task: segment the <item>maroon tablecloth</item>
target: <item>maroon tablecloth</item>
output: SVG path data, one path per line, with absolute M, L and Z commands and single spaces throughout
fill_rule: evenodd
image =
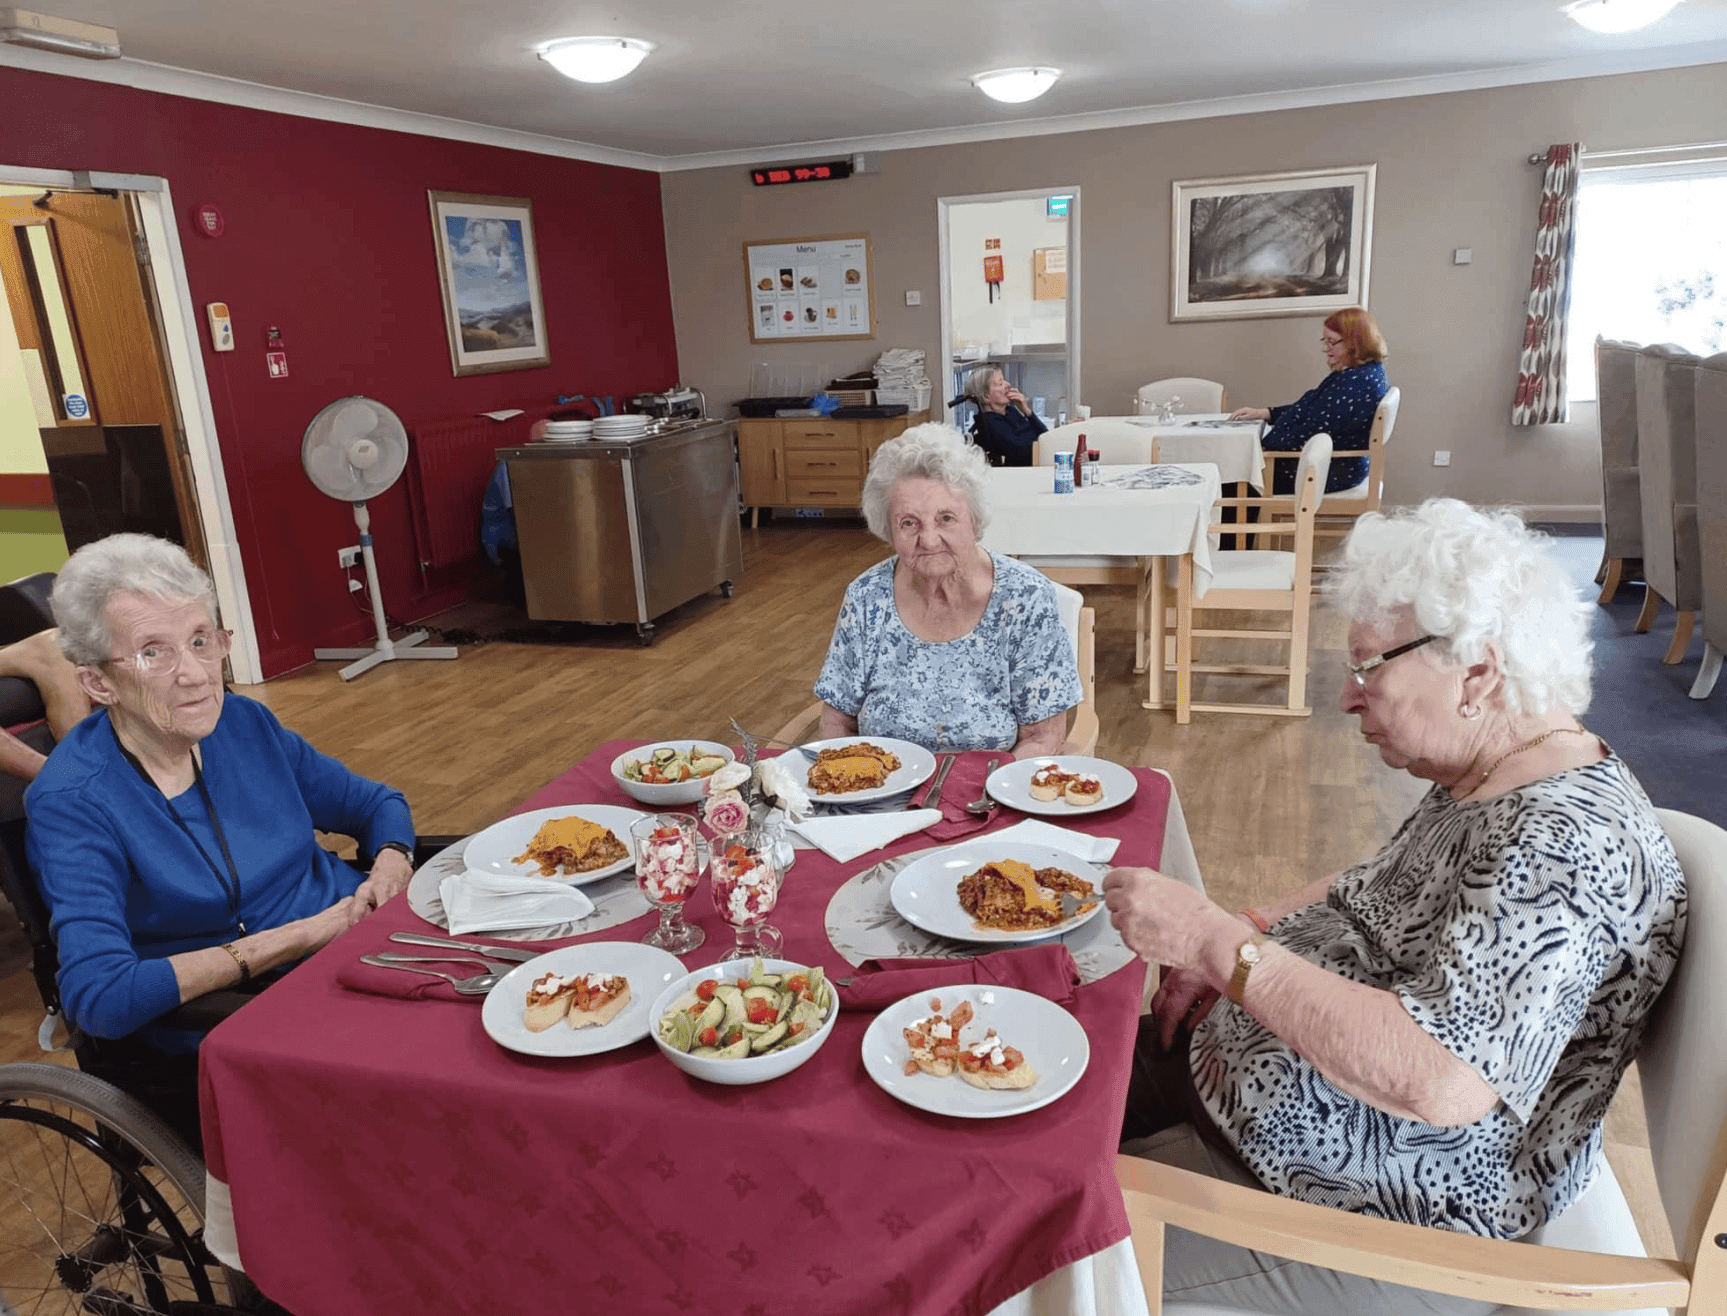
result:
M 265 1291 L 299 1316 L 396 1311 L 467 1316 L 476 1311 L 597 1311 L 655 1313 L 983 1313 L 1057 1269 L 1120 1241 L 1129 1233 L 1113 1168 L 1143 977 L 1135 966 L 1077 990 L 1071 1008 L 1091 1040 L 1091 1066 L 1072 1092 L 1042 1110 L 1001 1120 L 944 1119 L 898 1103 L 867 1078 L 859 1050 L 871 1013 L 843 1011 L 822 1050 L 789 1077 L 740 1089 L 704 1084 L 669 1066 L 648 1039 L 599 1057 L 552 1060 L 506 1052 L 484 1034 L 477 1003 L 394 999 L 342 989 L 339 967 L 390 929 L 427 926 L 397 898 L 218 1027 L 202 1046 L 203 1119 L 209 1171 L 231 1187 L 235 1228 L 245 1266 Z M 822 930 L 830 893 L 884 851 L 843 866 L 807 849 L 789 872 L 774 920 L 786 934 L 786 956 L 849 973 Z M 1123 839 L 1118 863 L 1158 862 L 1169 783 L 1143 770 L 1134 802 L 1070 825 Z M 522 810 L 576 802 L 629 803 L 608 776 L 609 760 L 635 742 L 611 742 L 538 793 Z M 705 882 L 687 911 L 709 936 L 684 962 L 697 968 L 724 956 L 731 933 L 713 912 Z M 651 923 L 645 918 L 592 939 L 637 939 Z M 928 845 L 914 834 L 884 854 Z M 992 827 L 1020 818 L 1003 808 Z

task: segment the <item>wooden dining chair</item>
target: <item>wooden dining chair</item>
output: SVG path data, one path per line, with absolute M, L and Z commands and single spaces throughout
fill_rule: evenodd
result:
M 1648 1258 L 1623 1194 L 1604 1156 L 1592 1185 L 1571 1207 L 1522 1241 L 1496 1240 L 1379 1219 L 1314 1205 L 1127 1155 L 1116 1162 L 1150 1316 L 1251 1316 L 1242 1308 L 1162 1297 L 1163 1233 L 1168 1225 L 1307 1264 L 1500 1305 L 1489 1316 L 1531 1316 L 1530 1309 L 1605 1311 L 1657 1316 L 1651 1309 L 1684 1308 L 1693 1316 L 1727 1312 L 1727 1051 L 1719 1025 L 1721 1002 L 1727 999 L 1727 833 L 1710 822 L 1676 811 L 1658 810 L 1686 878 L 1689 907 L 1685 946 L 1675 972 L 1651 1013 L 1638 1060 L 1655 1181 L 1680 1259 Z
M 1212 581 L 1202 600 L 1195 598 L 1191 555 L 1174 562 L 1176 592 L 1173 657 L 1168 652 L 1168 616 L 1158 618 L 1147 644 L 1153 657 L 1146 709 L 1167 707 L 1162 698 L 1163 672 L 1167 666 L 1177 671 L 1176 723 L 1188 724 L 1192 711 L 1308 716 L 1312 710 L 1305 700 L 1315 525 L 1331 455 L 1331 437 L 1321 433 L 1310 438 L 1300 454 L 1294 501 L 1294 522 L 1263 527 L 1256 538 L 1292 540 L 1289 550 L 1256 549 L 1212 554 Z M 1192 703 L 1187 681 L 1178 674 L 1182 672 L 1286 677 L 1287 703 Z M 1193 638 L 1269 641 L 1288 644 L 1288 659 L 1284 665 L 1192 663 Z M 1286 628 L 1195 629 L 1194 614 L 1201 611 L 1287 612 Z M 1289 504 L 1289 498 L 1218 498 L 1216 506 L 1275 508 Z M 1208 534 L 1240 527 L 1214 521 Z
M 1083 596 L 1077 591 L 1056 582 L 1059 611 L 1073 649 L 1082 687 L 1082 701 L 1074 710 L 1062 754 L 1088 756 L 1094 753 L 1100 730 L 1096 704 L 1095 645 L 1095 609 L 1084 604 Z M 775 733 L 774 741 L 786 745 L 798 745 L 815 736 L 824 702 L 818 700 L 803 709 Z
M 1360 516 L 1381 509 L 1385 463 L 1385 449 L 1391 438 L 1400 409 L 1401 391 L 1395 385 L 1388 390 L 1376 408 L 1366 448 L 1332 451 L 1332 460 L 1366 456 L 1370 462 L 1366 480 L 1350 489 L 1325 494 L 1324 508 L 1316 520 L 1315 535 L 1317 539 L 1340 539 L 1347 536 Z M 1299 454 L 1288 452 L 1267 452 L 1265 456 L 1263 488 L 1268 495 L 1274 487 L 1273 476 L 1276 461 L 1299 461 Z M 1287 495 L 1270 508 L 1273 520 L 1289 519 L 1292 512 Z
M 1148 414 L 1163 402 L 1179 399 L 1183 409 L 1188 412 L 1224 412 L 1229 411 L 1227 389 L 1221 383 L 1194 377 L 1173 377 L 1152 382 L 1139 388 L 1136 395 L 1136 408 L 1139 414 Z
M 1101 453 L 1099 465 L 1126 465 L 1159 464 L 1161 451 L 1161 437 L 1138 428 L 1124 429 L 1116 418 L 1105 418 L 1100 421 L 1068 425 L 1048 432 L 1033 444 L 1031 466 L 1053 467 L 1056 451 L 1073 451 L 1079 433 L 1085 433 L 1088 447 Z

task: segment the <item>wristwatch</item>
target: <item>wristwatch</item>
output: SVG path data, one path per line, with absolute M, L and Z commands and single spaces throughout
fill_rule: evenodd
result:
M 1238 1005 L 1243 1004 L 1243 997 L 1250 972 L 1262 959 L 1260 948 L 1269 939 L 1261 934 L 1255 933 L 1252 938 L 1238 947 L 1234 971 L 1225 993 L 1228 998 Z
M 393 841 L 389 841 L 378 846 L 374 860 L 385 851 L 395 851 L 403 856 L 412 865 L 414 858 L 412 850 L 404 843 Z

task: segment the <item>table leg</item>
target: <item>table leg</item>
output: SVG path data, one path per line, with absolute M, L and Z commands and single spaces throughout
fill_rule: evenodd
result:
M 1145 653 L 1145 668 L 1148 672 L 1148 697 L 1143 703 L 1144 708 L 1157 709 L 1165 707 L 1162 693 L 1166 645 L 1166 613 L 1165 558 L 1148 558 L 1149 568 L 1142 582 L 1142 594 L 1146 602 L 1141 632 Z
M 1176 720 L 1179 726 L 1189 724 L 1191 720 L 1191 671 L 1193 616 L 1193 559 L 1190 551 L 1180 556 L 1178 568 L 1177 625 L 1176 654 Z
M 1136 614 L 1135 657 L 1133 671 L 1136 675 L 1146 671 L 1146 651 L 1149 620 L 1147 605 L 1150 585 L 1149 572 L 1159 563 L 1160 559 L 1143 557 L 1138 559 L 1141 573 L 1136 592 Z

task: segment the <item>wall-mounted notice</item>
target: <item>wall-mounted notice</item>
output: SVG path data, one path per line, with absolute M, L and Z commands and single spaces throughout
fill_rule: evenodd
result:
M 867 234 L 848 234 L 798 239 L 783 239 L 743 244 L 751 342 L 757 343 L 806 339 L 870 339 L 876 335 L 870 244 Z

